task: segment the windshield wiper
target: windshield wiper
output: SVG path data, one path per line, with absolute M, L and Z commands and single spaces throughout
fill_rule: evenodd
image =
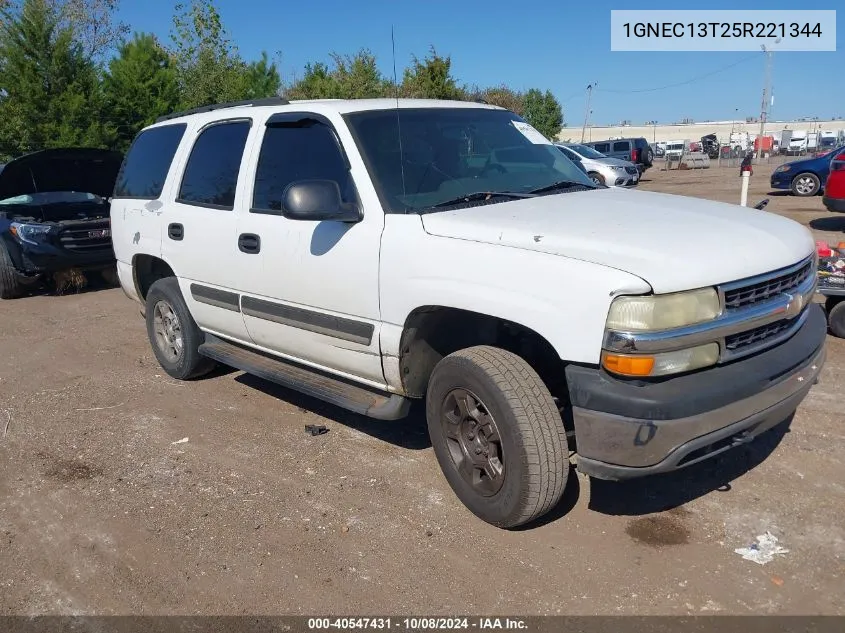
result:
M 524 193 L 510 192 L 506 191 L 502 192 L 490 191 L 480 191 L 462 195 L 433 205 L 428 208 L 438 208 L 458 204 L 496 197 L 505 197 L 515 199 L 530 198 L 534 197 L 534 192 Z
M 534 195 L 560 189 L 567 189 L 582 186 L 590 188 L 598 188 L 593 185 L 581 182 L 568 180 L 562 180 L 543 187 L 532 190 L 529 193 Z

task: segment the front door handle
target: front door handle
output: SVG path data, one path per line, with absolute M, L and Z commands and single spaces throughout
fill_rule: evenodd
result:
M 238 236 L 238 246 L 240 251 L 247 254 L 255 254 L 260 252 L 260 235 L 245 233 Z
M 177 241 L 181 241 L 184 236 L 184 228 L 182 224 L 174 223 L 168 224 L 168 234 L 169 238 Z

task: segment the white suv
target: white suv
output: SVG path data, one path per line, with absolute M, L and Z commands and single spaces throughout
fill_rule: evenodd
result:
M 143 305 L 152 348 L 166 373 L 180 380 L 203 375 L 218 361 L 368 416 L 391 421 L 405 416 L 413 399 L 423 399 L 434 452 L 452 489 L 472 513 L 493 524 L 509 528 L 533 520 L 555 506 L 564 491 L 574 451 L 578 469 L 597 478 L 621 479 L 674 470 L 743 443 L 788 417 L 814 384 L 824 361 L 825 320 L 819 307 L 811 303 L 816 277 L 814 242 L 807 229 L 782 217 L 723 203 L 645 192 L 600 188 L 538 132 L 510 111 L 475 103 L 418 100 L 274 101 L 226 104 L 171 116 L 143 130 L 130 148 L 117 181 L 110 214 L 123 291 Z

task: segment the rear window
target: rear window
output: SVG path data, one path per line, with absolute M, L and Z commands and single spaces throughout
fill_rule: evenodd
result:
M 625 142 L 615 142 L 613 145 L 613 152 L 625 152 L 629 150 L 630 146 L 628 142 L 624 141 Z
M 251 123 L 248 119 L 230 122 L 214 124 L 201 132 L 193 146 L 185 171 L 177 200 L 182 203 L 230 210 L 234 208 L 235 195 L 241 161 Z
M 160 196 L 173 159 L 186 128 L 186 124 L 182 123 L 152 128 L 141 132 L 134 141 L 122 165 L 117 178 L 113 198 L 123 198 L 156 199 Z

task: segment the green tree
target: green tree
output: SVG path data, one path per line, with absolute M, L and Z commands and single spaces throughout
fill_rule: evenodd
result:
M 402 96 L 412 98 L 445 99 L 466 99 L 467 95 L 465 90 L 458 86 L 456 79 L 451 74 L 451 56 L 444 57 L 438 54 L 432 46 L 428 56 L 422 60 L 413 55 L 411 67 L 405 69 L 402 84 L 400 91 Z
M 233 101 L 245 98 L 248 91 L 247 67 L 225 30 L 218 10 L 211 0 L 192 0 L 190 5 L 177 4 L 173 18 L 172 43 L 171 54 L 175 62 L 181 97 L 181 107 L 186 109 L 214 103 Z
M 61 24 L 62 16 L 48 0 L 24 0 L 21 6 L 8 8 L 0 13 L 0 153 L 6 159 L 49 147 L 76 146 L 105 147 L 114 143 L 113 131 L 103 117 L 103 102 L 98 70 L 74 36 L 73 30 Z
M 76 40 L 82 44 L 84 54 L 90 58 L 100 60 L 110 51 L 119 46 L 124 38 L 129 32 L 128 25 L 113 18 L 120 0 L 51 0 L 60 17 L 60 26 L 72 29 Z
M 306 65 L 303 77 L 288 88 L 285 95 L 290 99 L 311 99 L 334 98 L 354 99 L 382 97 L 392 93 L 392 85 L 386 80 L 378 69 L 375 58 L 369 50 L 363 49 L 352 55 L 331 54 L 331 65 L 316 63 Z
M 262 98 L 271 97 L 279 94 L 281 86 L 281 79 L 275 62 L 271 62 L 266 52 L 262 52 L 261 59 L 248 64 L 245 70 L 246 78 L 246 88 L 244 97 L 248 99 L 253 98 Z
M 295 82 L 286 89 L 285 96 L 289 99 L 316 99 L 339 98 L 340 92 L 339 84 L 327 65 L 322 63 L 310 63 L 305 66 L 303 77 Z
M 384 97 L 390 90 L 391 84 L 387 82 L 378 69 L 374 55 L 368 49 L 363 49 L 352 55 L 342 56 L 333 52 L 331 56 L 334 66 L 332 73 L 338 84 L 341 98 L 354 99 Z
M 563 127 L 563 117 L 561 105 L 548 89 L 544 93 L 537 89 L 531 89 L 524 95 L 523 104 L 524 111 L 522 115 L 525 119 L 529 123 L 545 136 L 550 139 L 554 139 Z
M 504 85 L 494 86 L 481 90 L 478 96 L 489 104 L 498 106 L 510 110 L 519 115 L 522 116 L 524 112 L 524 105 L 525 95 Z
M 108 73 L 104 81 L 104 94 L 110 117 L 116 126 L 118 149 L 125 150 L 140 129 L 152 123 L 155 119 L 176 109 L 179 104 L 179 88 L 175 69 L 167 52 L 151 34 L 136 34 L 133 39 L 120 47 L 118 56 L 111 60 Z

